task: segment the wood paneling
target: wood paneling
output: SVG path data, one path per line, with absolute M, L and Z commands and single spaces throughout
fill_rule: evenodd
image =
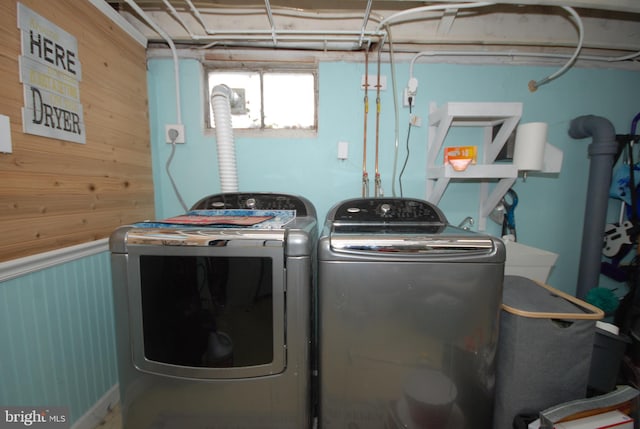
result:
M 20 35 L 17 26 L 17 3 L 12 0 L 0 0 L 0 114 L 10 117 L 13 154 L 0 154 L 0 262 L 106 237 L 120 225 L 154 217 L 153 187 L 149 130 L 145 48 L 136 42 L 87 1 L 69 0 L 22 0 L 24 5 L 77 38 L 79 59 L 82 65 L 82 79 L 79 85 L 85 120 L 86 144 L 78 144 L 22 133 L 23 87 L 19 80 Z

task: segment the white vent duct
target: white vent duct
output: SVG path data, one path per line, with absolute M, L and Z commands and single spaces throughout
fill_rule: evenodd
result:
M 222 192 L 238 192 L 238 181 L 234 138 L 231 120 L 231 100 L 233 96 L 233 92 L 227 85 L 218 85 L 213 88 L 211 95 L 211 102 L 215 123 L 216 142 L 218 159 L 219 174 Z

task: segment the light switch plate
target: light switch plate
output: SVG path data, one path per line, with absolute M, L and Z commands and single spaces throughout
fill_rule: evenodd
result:
M 4 115 L 0 115 L 0 152 L 7 153 L 12 153 L 12 146 L 10 125 L 10 121 L 8 116 Z

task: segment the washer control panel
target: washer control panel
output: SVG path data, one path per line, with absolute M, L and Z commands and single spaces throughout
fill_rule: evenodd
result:
M 443 213 L 434 205 L 423 200 L 404 198 L 363 198 L 359 199 L 347 200 L 337 207 L 333 219 L 336 222 L 349 222 L 366 223 L 393 222 L 432 223 L 445 224 L 447 221 Z
M 292 195 L 272 193 L 221 193 L 206 197 L 197 202 L 191 209 L 194 210 L 203 210 L 240 209 L 263 210 L 296 210 L 296 216 L 307 216 L 309 211 L 307 205 L 303 199 Z

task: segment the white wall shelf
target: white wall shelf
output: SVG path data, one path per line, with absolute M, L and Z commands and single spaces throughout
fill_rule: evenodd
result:
M 516 127 L 522 115 L 522 103 L 484 102 L 480 103 L 464 102 L 451 102 L 438 107 L 434 104 L 430 105 L 427 157 L 427 184 L 426 197 L 428 201 L 438 204 L 449 183 L 453 179 L 469 180 L 473 179 L 481 181 L 478 230 L 486 230 L 486 219 L 518 177 L 518 168 L 511 163 L 494 164 L 499 153 Z M 437 164 L 446 137 L 451 127 L 482 127 L 484 131 L 484 140 L 478 148 L 478 159 L 476 164 L 469 165 L 462 171 L 455 171 L 451 165 Z M 497 183 L 490 192 L 489 182 L 497 180 Z

